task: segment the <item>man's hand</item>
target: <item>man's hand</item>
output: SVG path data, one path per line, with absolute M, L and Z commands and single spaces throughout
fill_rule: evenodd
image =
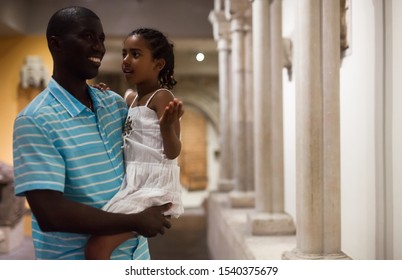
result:
M 164 234 L 165 230 L 170 228 L 171 224 L 167 217 L 163 214 L 172 207 L 172 203 L 168 203 L 160 206 L 155 206 L 148 208 L 141 212 L 137 214 L 132 214 L 135 215 L 135 222 L 137 226 L 136 232 L 146 237 L 153 237 L 159 234 Z
M 36 190 L 27 192 L 27 199 L 31 209 L 37 220 L 42 231 L 56 231 L 88 234 L 97 235 L 103 235 L 134 231 L 146 237 L 152 237 L 158 234 L 163 234 L 166 228 L 171 228 L 168 218 L 163 214 L 171 208 L 172 204 L 168 203 L 161 206 L 150 207 L 142 212 L 135 214 L 125 214 L 108 212 L 66 199 L 61 192 L 46 190 Z

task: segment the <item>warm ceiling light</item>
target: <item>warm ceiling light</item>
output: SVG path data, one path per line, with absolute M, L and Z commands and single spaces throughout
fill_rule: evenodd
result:
M 200 62 L 204 60 L 205 57 L 203 53 L 197 53 L 196 58 L 196 60 Z

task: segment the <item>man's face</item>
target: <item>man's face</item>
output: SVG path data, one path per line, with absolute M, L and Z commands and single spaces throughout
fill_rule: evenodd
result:
M 61 36 L 61 47 L 60 60 L 62 63 L 61 67 L 64 67 L 64 73 L 74 76 L 81 79 L 91 79 L 96 76 L 105 52 L 105 48 L 104 44 L 105 36 L 101 22 L 98 19 L 90 17 L 83 17 L 72 23 L 72 26 L 69 32 Z

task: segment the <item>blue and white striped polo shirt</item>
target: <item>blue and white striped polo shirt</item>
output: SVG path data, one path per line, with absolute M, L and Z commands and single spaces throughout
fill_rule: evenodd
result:
M 94 88 L 88 87 L 95 109 L 95 114 L 71 95 L 52 78 L 47 88 L 36 97 L 17 117 L 14 124 L 13 147 L 14 158 L 15 194 L 21 196 L 30 190 L 44 189 L 62 192 L 66 198 L 78 202 L 100 209 L 119 189 L 124 173 L 122 146 L 122 132 L 127 112 L 126 102 L 117 94 L 111 91 L 101 92 Z M 41 232 L 35 217 L 32 218 L 32 235 L 37 259 L 84 259 L 84 247 L 87 241 L 88 235 L 59 232 Z M 149 259 L 148 246 L 146 238 L 141 237 L 131 239 L 123 243 L 113 252 L 112 259 Z

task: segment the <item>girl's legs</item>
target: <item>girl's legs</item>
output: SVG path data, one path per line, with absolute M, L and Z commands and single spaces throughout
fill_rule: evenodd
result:
M 127 240 L 135 236 L 135 233 L 131 232 L 126 232 L 128 233 L 124 233 L 112 235 L 97 235 L 91 236 L 88 241 L 85 250 L 85 255 L 86 259 L 91 260 L 109 260 L 114 249 L 122 243 Z

